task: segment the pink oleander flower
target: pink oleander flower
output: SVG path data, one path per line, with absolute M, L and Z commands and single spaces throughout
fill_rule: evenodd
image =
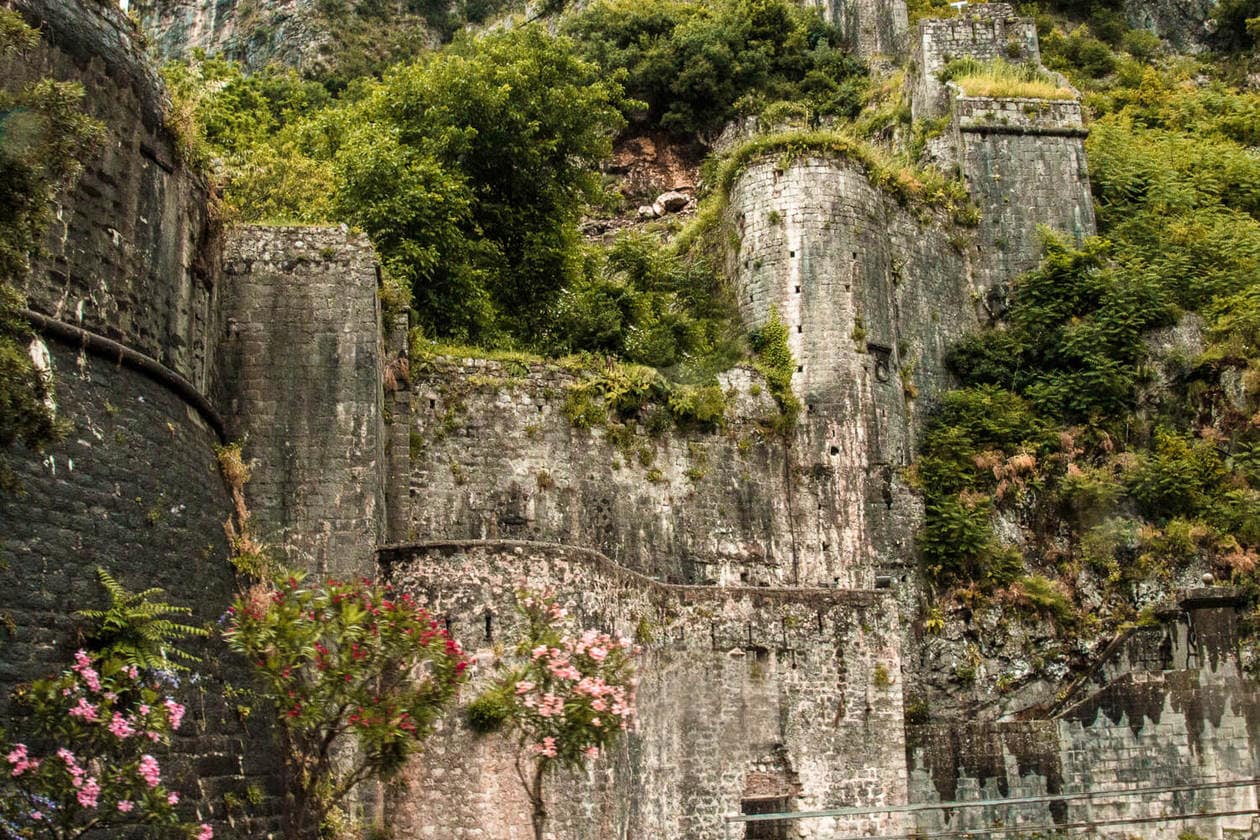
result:
M 151 755 L 145 754 L 140 759 L 137 769 L 138 773 L 148 785 L 151 789 L 157 787 L 160 782 L 160 768 L 158 762 Z
M 172 806 L 177 805 L 180 800 L 180 794 L 175 791 L 170 791 L 167 795 L 167 803 Z
M 584 751 L 584 756 L 590 759 L 594 759 L 599 756 L 600 752 L 599 748 L 596 746 L 589 746 Z
M 12 766 L 11 776 L 16 777 L 20 776 L 28 770 L 34 770 L 38 768 L 40 763 L 39 760 L 29 758 L 27 746 L 20 743 L 15 745 L 14 749 L 7 755 L 7 759 Z
M 98 672 L 91 665 L 91 660 L 83 649 L 81 649 L 75 653 L 75 665 L 72 666 L 72 670 L 79 674 L 92 692 L 99 692 L 101 689 L 101 685 Z
M 185 707 L 172 699 L 169 698 L 164 701 L 164 705 L 167 711 L 172 730 L 178 730 L 186 713 Z
M 545 656 L 550 652 L 546 645 L 540 645 L 532 649 L 531 656 L 533 660 L 537 660 Z
M 515 684 L 515 693 L 519 695 L 527 693 L 536 687 L 535 683 L 527 681 L 520 681 Z
M 79 803 L 83 808 L 93 808 L 97 807 L 100 790 L 100 786 L 96 779 L 92 777 L 88 777 L 78 788 L 76 796 Z
M 43 814 L 40 810 L 30 811 L 29 818 L 34 821 L 39 821 L 43 819 Z
M 538 714 L 543 717 L 559 716 L 563 713 L 564 701 L 563 697 L 557 695 L 549 692 L 542 699 L 538 706 Z
M 108 728 L 111 733 L 121 740 L 130 737 L 136 733 L 134 726 L 118 712 L 114 712 L 113 716 Z
M 138 707 L 138 711 L 141 716 L 146 716 L 150 713 L 151 709 L 148 704 L 142 704 Z
M 120 800 L 117 804 L 117 810 L 122 813 L 129 813 L 134 809 L 135 805 L 131 800 Z
M 587 655 L 596 662 L 602 662 L 607 657 L 608 652 L 605 648 L 597 646 L 593 646 L 587 649 Z
M 548 736 L 543 739 L 542 743 L 534 745 L 534 750 L 541 755 L 548 757 L 556 757 L 557 753 L 556 742 L 556 737 Z
M 69 716 L 80 718 L 87 722 L 96 722 L 98 719 L 98 711 L 97 706 L 91 703 L 84 697 L 80 697 L 77 704 L 68 711 Z
M 200 827 L 200 830 L 197 836 L 197 840 L 212 840 L 214 834 L 213 829 L 209 824 L 202 823 Z

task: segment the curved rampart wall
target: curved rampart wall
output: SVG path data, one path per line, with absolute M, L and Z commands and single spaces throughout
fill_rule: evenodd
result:
M 740 812 L 744 799 L 782 795 L 791 811 L 905 802 L 899 639 L 895 602 L 883 593 L 805 589 L 665 586 L 628 571 L 596 552 L 540 543 L 429 543 L 381 551 L 381 574 L 450 622 L 457 639 L 478 658 L 467 699 L 498 674 L 497 665 L 516 632 L 512 593 L 522 578 L 533 588 L 553 587 L 584 625 L 639 638 L 646 649 L 639 666 L 638 725 L 611 754 L 592 763 L 585 775 L 555 774 L 547 802 L 557 840 L 653 837 L 662 840 L 722 840 L 724 815 Z M 511 747 L 501 736 L 476 736 L 457 715 L 428 741 L 387 797 L 387 820 L 401 836 L 510 840 L 532 838 L 527 804 L 513 765 Z M 833 820 L 798 821 L 792 836 L 815 837 L 897 831 L 897 817 L 884 815 L 843 823 Z
M 827 569 L 842 563 L 902 576 L 911 560 L 914 532 L 921 520 L 921 506 L 901 476 L 913 459 L 915 435 L 927 405 L 948 384 L 943 359 L 951 343 L 979 325 L 966 254 L 971 233 L 909 209 L 874 187 L 855 163 L 812 156 L 785 164 L 773 154 L 748 166 L 731 187 L 725 224 L 738 248 L 727 254 L 727 270 L 737 292 L 742 319 L 750 329 L 763 325 L 775 311 L 786 326 L 797 367 L 792 386 L 806 409 L 793 448 L 798 465 L 816 478 L 827 516 L 820 515 L 819 530 L 800 539 L 817 546 Z
M 0 68 L 0 84 L 14 88 L 44 76 L 83 83 L 85 108 L 105 126 L 105 140 L 87 160 L 79 182 L 59 199 L 56 219 L 45 243 L 49 254 L 34 265 L 27 287 L 36 328 L 51 358 L 57 413 L 66 433 L 39 454 L 16 446 L 9 453 L 18 489 L 0 492 L 0 585 L 5 592 L 0 648 L 0 705 L 6 709 L 13 686 L 64 668 L 78 644 L 74 611 L 108 603 L 95 575 L 98 565 L 107 569 L 128 589 L 164 588 L 163 600 L 193 607 L 196 622 L 213 622 L 224 612 L 236 591 L 222 525 L 232 508 L 216 464 L 217 414 L 203 394 L 214 294 L 205 182 L 180 164 L 162 118 L 165 94 L 122 12 L 112 3 L 15 0 L 11 4 L 41 30 L 43 45 Z M 249 718 L 248 727 L 224 697 L 223 681 L 245 682 L 237 664 L 225 656 L 222 669 L 208 665 L 200 682 L 183 686 L 190 712 L 170 761 L 163 760 L 189 809 L 216 824 L 216 836 L 260 837 L 272 826 L 227 805 L 275 793 L 273 752 L 264 710 Z M 207 655 L 224 653 L 209 645 Z
M 44 242 L 48 254 L 34 266 L 26 290 L 33 309 L 115 339 L 159 361 L 204 389 L 209 338 L 213 333 L 214 278 L 208 189 L 205 180 L 179 160 L 175 139 L 164 123 L 166 95 L 129 19 L 113 4 L 68 0 L 11 0 L 14 7 L 40 28 L 46 47 L 0 68 L 0 75 L 13 87 L 47 76 L 80 82 L 85 87 L 84 109 L 104 125 L 105 137 L 88 159 L 77 187 L 59 199 L 56 218 Z

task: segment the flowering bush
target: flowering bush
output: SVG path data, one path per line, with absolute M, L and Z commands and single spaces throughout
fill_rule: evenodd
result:
M 395 598 L 390 589 L 363 582 L 330 581 L 308 585 L 300 577 L 291 577 L 273 587 L 254 587 L 233 606 L 226 636 L 230 647 L 246 656 L 262 681 L 264 694 L 276 705 L 286 742 L 285 758 L 289 795 L 286 805 L 286 837 L 308 838 L 354 786 L 368 779 L 393 774 L 428 733 L 464 679 L 468 664 L 457 642 L 406 594 Z
M 501 709 L 502 722 L 518 736 L 517 770 L 532 804 L 535 837 L 542 840 L 546 819 L 543 785 L 547 771 L 554 766 L 579 767 L 587 760 L 596 757 L 626 731 L 634 715 L 634 668 L 632 659 L 639 651 L 628 639 L 619 639 L 591 628 L 578 634 L 566 611 L 549 592 L 541 595 L 522 590 L 517 593 L 517 606 L 525 628 L 515 650 L 523 662 L 474 704 L 474 714 L 488 716 Z M 522 764 L 533 763 L 532 773 L 526 773 Z
M 169 742 L 171 734 L 179 728 L 186 712 L 183 706 L 162 692 L 160 684 L 146 677 L 139 669 L 113 658 L 93 658 L 80 649 L 71 668 L 55 678 L 38 681 L 18 692 L 17 700 L 30 709 L 31 730 L 22 742 L 6 743 L 0 770 L 0 834 L 8 838 L 77 838 L 89 831 L 140 824 L 181 825 L 175 810 L 180 795 L 164 785 L 160 763 L 151 753 Z M 190 836 L 208 840 L 214 834 L 208 825 L 189 827 Z

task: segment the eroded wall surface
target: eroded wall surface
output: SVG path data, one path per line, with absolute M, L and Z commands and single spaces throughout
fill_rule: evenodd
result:
M 1206 837 L 1221 837 L 1223 831 L 1249 830 L 1257 803 L 1254 785 L 1228 785 L 1253 779 L 1260 750 L 1260 692 L 1240 669 L 1237 651 L 1238 596 L 1232 590 L 1193 591 L 1158 626 L 1136 629 L 1075 691 L 1060 711 L 1045 719 L 1019 722 L 907 726 L 907 745 L 911 801 L 919 803 L 1064 795 L 1075 797 L 1065 801 L 921 811 L 917 820 L 921 831 L 958 831 L 1002 824 L 1041 828 L 1049 832 L 1092 821 L 1097 836 L 1130 837 L 1137 827 L 1144 836 L 1173 837 L 1187 830 Z M 1125 795 L 1148 789 L 1156 792 Z
M 380 554 L 384 576 L 449 622 L 458 640 L 478 657 L 470 694 L 495 677 L 504 639 L 514 638 L 513 592 L 520 580 L 535 588 L 553 587 L 583 624 L 641 640 L 644 646 L 638 691 L 639 721 L 612 754 L 595 761 L 585 775 L 557 776 L 548 803 L 556 836 L 568 838 L 640 838 L 715 840 L 724 837 L 722 816 L 739 812 L 745 798 L 780 794 L 790 810 L 905 801 L 899 641 L 895 607 L 887 594 L 802 588 L 692 587 L 664 585 L 628 571 L 598 553 L 572 547 L 520 542 L 455 543 L 406 546 Z M 403 837 L 532 838 L 528 808 L 512 760 L 514 746 L 498 736 L 477 736 L 458 718 L 448 718 L 390 794 L 390 822 Z M 864 819 L 800 821 L 792 836 L 809 837 L 897 829 L 899 818 L 882 815 Z
M 1069 244 L 1080 247 L 1084 239 L 1097 233 L 1084 144 L 1087 131 L 1083 126 L 1079 100 L 996 99 L 957 96 L 952 103 L 952 129 L 956 135 L 959 161 L 966 184 L 981 214 L 976 257 L 977 279 L 985 288 L 995 288 L 1036 267 L 1042 256 L 1041 228 L 1046 228 Z
M 845 40 L 845 46 L 865 59 L 897 59 L 904 56 L 908 29 L 908 15 L 905 0 L 813 0 L 806 4 L 820 7 L 825 19 L 840 28 Z

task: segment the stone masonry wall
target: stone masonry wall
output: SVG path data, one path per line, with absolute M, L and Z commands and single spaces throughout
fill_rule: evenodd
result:
M 217 416 L 203 394 L 214 317 L 213 240 L 207 224 L 207 185 L 176 159 L 174 140 L 164 126 L 165 93 L 129 22 L 115 4 L 64 0 L 11 0 L 8 4 L 41 30 L 42 46 L 0 65 L 0 84 L 11 89 L 45 77 L 82 83 L 85 109 L 104 125 L 104 141 L 86 160 L 78 184 L 58 199 L 54 224 L 44 242 L 47 254 L 34 265 L 25 286 L 42 335 L 35 350 L 48 352 L 54 378 L 57 415 L 66 426 L 65 435 L 38 454 L 15 446 L 9 453 L 18 487 L 0 492 L 0 584 L 6 593 L 0 615 L 0 713 L 10 713 L 10 692 L 19 683 L 54 673 L 70 662 L 86 623 L 72 615 L 78 609 L 106 606 L 108 598 L 96 580 L 96 567 L 104 567 L 131 591 L 160 586 L 168 602 L 192 607 L 195 623 L 215 621 L 236 592 L 222 525 L 231 509 L 216 463 Z M 206 676 L 179 687 L 190 713 L 170 756 L 162 756 L 174 787 L 184 792 L 188 815 L 214 821 L 217 837 L 258 837 L 271 828 L 269 799 L 248 819 L 227 804 L 277 793 L 269 722 L 261 711 L 244 723 L 225 700 L 223 683 L 246 679 L 234 662 L 225 658 L 222 668 L 206 667 Z M 223 651 L 208 643 L 200 652 L 215 658 Z M 19 720 L 10 722 L 10 734 L 23 731 Z
M 1260 750 L 1260 691 L 1241 673 L 1237 652 L 1237 610 L 1242 604 L 1228 589 L 1193 593 L 1157 627 L 1140 628 L 1114 650 L 1053 719 L 993 724 L 949 724 L 906 727 L 911 800 L 920 803 L 1065 794 L 1092 794 L 1060 802 L 918 812 L 918 828 L 925 831 L 962 830 L 1004 825 L 1061 827 L 1096 820 L 1095 836 L 1174 838 L 1187 829 L 1205 837 L 1220 838 L 1223 831 L 1250 830 L 1251 813 L 1218 817 L 1195 816 L 1215 811 L 1254 811 L 1257 805 L 1254 785 L 1124 796 L 1124 792 L 1152 788 L 1186 788 L 1253 779 Z M 1165 819 L 1179 813 L 1193 816 L 1188 820 Z M 1150 822 L 1120 824 L 1133 818 Z
M 41 31 L 45 47 L 0 63 L 0 84 L 15 88 L 42 77 L 78 81 L 85 87 L 84 109 L 104 125 L 106 136 L 87 161 L 76 188 L 60 199 L 56 218 L 44 242 L 47 256 L 35 265 L 26 288 L 33 309 L 115 339 L 159 361 L 204 389 L 214 306 L 212 235 L 208 219 L 208 189 L 204 180 L 179 160 L 174 139 L 163 123 L 166 95 L 131 23 L 114 3 L 71 0 L 6 0 Z
M 793 452 L 799 463 L 827 478 L 827 532 L 819 536 L 856 566 L 895 569 L 911 562 L 913 535 L 920 521 L 919 502 L 902 480 L 903 469 L 912 461 L 915 437 L 923 418 L 922 410 L 948 383 L 942 360 L 951 343 L 979 325 L 966 252 L 970 234 L 927 216 L 913 214 L 880 191 L 851 163 L 817 158 L 798 159 L 783 169 L 775 157 L 750 164 L 732 186 L 725 223 L 739 250 L 728 254 L 727 271 L 737 291 L 742 320 L 750 328 L 764 324 L 774 310 L 788 327 L 789 344 L 798 366 L 792 386 L 806 407 Z
M 1043 250 L 1039 229 L 1044 226 L 1075 245 L 1097 232 L 1084 145 L 1087 132 L 1082 125 L 1078 100 L 989 99 L 959 96 L 953 103 L 953 124 L 960 165 L 969 191 L 981 213 L 976 264 L 977 281 L 985 288 L 996 287 L 1037 266 Z
M 915 119 L 938 117 L 949 113 L 950 95 L 939 75 L 953 59 L 971 57 L 984 61 L 1000 58 L 1013 62 L 1041 63 L 1035 24 L 1032 19 L 1019 17 L 1010 3 L 981 3 L 967 6 L 956 17 L 920 20 L 913 38 L 914 86 L 912 93 L 912 114 Z
M 9 694 L 18 683 L 58 672 L 71 662 L 84 621 L 73 616 L 74 610 L 107 606 L 108 598 L 96 580 L 96 567 L 104 567 L 132 592 L 161 586 L 163 601 L 193 607 L 193 623 L 213 622 L 224 612 L 235 594 L 235 580 L 228 563 L 223 524 L 231 508 L 212 447 L 219 439 L 192 407 L 168 388 L 128 368 L 50 341 L 59 417 L 71 425 L 66 436 L 39 454 L 16 448 L 9 454 L 19 483 L 17 491 L 0 493 L 0 585 L 5 593 L 0 623 L 0 713 L 9 711 Z M 242 684 L 247 678 L 232 658 L 224 655 L 222 668 L 207 666 L 205 678 L 180 690 L 190 712 L 169 764 L 172 781 L 203 819 L 215 821 L 217 837 L 260 837 L 267 829 L 267 806 L 253 810 L 254 820 L 226 808 L 225 794 L 245 802 L 252 786 L 265 794 L 277 794 L 268 717 L 261 709 L 244 723 L 224 697 L 224 681 Z M 215 658 L 224 651 L 210 645 L 203 652 Z M 23 731 L 20 721 L 9 732 Z
M 847 435 L 855 434 L 842 419 L 821 413 L 804 423 L 788 445 L 763 424 L 777 412 L 758 374 L 740 368 L 723 375 L 729 406 L 726 426 L 717 432 L 672 429 L 653 437 L 637 422 L 615 432 L 606 427 L 578 428 L 565 413 L 566 398 L 584 374 L 552 365 L 510 363 L 473 359 L 413 360 L 411 463 L 407 540 L 508 538 L 550 541 L 597 548 L 629 568 L 663 580 L 686 583 L 871 587 L 877 573 L 904 576 L 920 508 L 901 482 L 900 465 L 908 462 L 908 448 L 887 461 L 851 467 Z
M 640 838 L 711 840 L 723 839 L 723 815 L 740 813 L 742 798 L 762 793 L 768 777 L 788 794 L 790 810 L 902 803 L 905 795 L 897 610 L 891 598 L 877 593 L 806 589 L 666 586 L 625 570 L 595 552 L 554 545 L 492 542 L 429 544 L 382 551 L 382 574 L 450 622 L 457 639 L 478 658 L 467 700 L 494 675 L 515 627 L 511 593 L 523 577 L 531 587 L 552 586 L 584 624 L 639 639 L 647 648 L 640 664 L 639 723 L 613 753 L 594 762 L 585 775 L 557 776 L 548 801 L 556 837 L 596 840 Z M 449 840 L 514 840 L 532 837 L 528 809 L 513 767 L 510 748 L 499 736 L 473 736 L 459 717 L 448 717 L 390 794 L 386 817 L 400 836 Z M 897 831 L 897 817 L 879 817 L 847 820 L 802 820 L 790 829 L 793 838 Z
M 365 236 L 349 234 L 346 228 L 242 226 L 231 233 L 224 255 L 223 327 L 212 391 L 226 418 L 230 438 L 244 441 L 244 452 L 254 471 L 246 492 L 258 536 L 272 544 L 285 546 L 291 562 L 321 573 L 370 574 L 372 552 L 381 541 L 385 519 L 385 470 L 382 374 L 384 366 L 375 256 Z

